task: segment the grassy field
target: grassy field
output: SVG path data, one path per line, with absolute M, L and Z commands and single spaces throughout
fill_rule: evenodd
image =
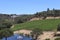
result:
M 30 29 L 39 28 L 45 31 L 46 30 L 53 30 L 57 29 L 57 25 L 60 23 L 60 19 L 49 19 L 47 20 L 37 20 L 29 22 L 27 22 L 20 24 L 16 24 L 14 28 L 12 29 L 15 30 L 26 29 Z

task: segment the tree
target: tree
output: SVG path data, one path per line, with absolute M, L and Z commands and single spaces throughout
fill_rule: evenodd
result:
M 60 31 L 60 24 L 58 24 L 57 31 Z
M 5 38 L 5 40 L 7 40 L 7 37 L 9 37 L 13 35 L 13 31 L 8 28 L 9 29 L 6 29 L 0 30 L 0 38 Z
M 49 10 L 51 9 L 47 8 L 47 12 L 51 11 Z
M 36 28 L 32 30 L 31 35 L 33 39 L 33 40 L 37 40 L 38 37 L 41 33 L 42 35 L 42 30 L 38 28 Z
M 24 22 L 20 19 L 18 20 L 17 21 L 18 25 L 19 23 L 23 23 Z
M 5 28 L 9 28 L 13 25 L 12 24 L 11 22 L 3 22 L 2 25 L 5 25 Z
M 56 17 L 55 9 L 53 7 L 53 16 Z
M 60 40 L 60 38 L 56 38 L 55 40 Z
M 47 15 L 47 12 L 45 11 L 41 12 L 43 13 L 43 19 L 46 19 Z
M 5 28 L 7 26 L 0 24 L 0 30 Z
M 36 12 L 35 17 L 39 17 L 39 12 Z

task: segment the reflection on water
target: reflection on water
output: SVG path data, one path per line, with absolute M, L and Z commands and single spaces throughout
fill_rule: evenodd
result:
M 12 36 L 7 38 L 7 40 L 32 40 L 32 38 L 30 37 L 23 36 L 16 34 Z M 1 39 L 4 40 L 5 40 L 5 38 Z

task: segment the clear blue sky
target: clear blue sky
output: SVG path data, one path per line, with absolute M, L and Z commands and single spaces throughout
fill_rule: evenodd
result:
M 59 9 L 60 9 L 60 0 L 0 0 L 0 13 L 7 14 L 33 14 L 37 12 L 46 10 L 47 8 L 54 9 L 52 8 Z

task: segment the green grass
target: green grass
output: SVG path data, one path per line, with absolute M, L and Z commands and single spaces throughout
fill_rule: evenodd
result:
M 52 30 L 57 29 L 57 25 L 60 23 L 60 19 L 50 19 L 46 20 L 37 20 L 29 22 L 27 22 L 20 24 L 16 24 L 14 28 L 13 27 L 14 32 L 15 30 L 26 29 L 30 29 L 39 28 L 45 31 L 46 30 Z

